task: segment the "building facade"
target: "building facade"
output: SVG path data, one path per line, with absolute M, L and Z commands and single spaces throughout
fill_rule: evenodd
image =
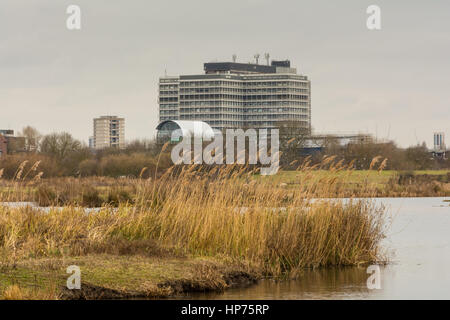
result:
M 440 159 L 446 159 L 446 151 L 447 153 L 445 142 L 445 136 L 444 132 L 438 132 L 434 133 L 434 146 L 432 151 L 431 152 L 433 156 L 434 157 Z
M 26 152 L 27 150 L 27 141 L 25 137 L 18 137 L 14 135 L 14 130 L 7 129 L 7 130 L 0 129 L 0 156 L 3 156 L 7 154 L 12 154 Z
M 442 132 L 437 132 L 435 133 L 434 134 L 434 150 L 437 151 L 445 151 L 446 148 L 445 143 L 445 134 Z
M 118 148 L 125 148 L 125 119 L 114 116 L 102 116 L 93 120 L 93 138 L 91 144 L 96 150 L 113 147 Z
M 290 122 L 311 132 L 311 84 L 306 76 L 297 74 L 296 69 L 290 67 L 290 61 L 274 61 L 269 65 L 250 64 L 230 62 L 204 63 L 204 74 L 198 75 L 181 75 L 177 77 L 161 77 L 159 83 L 159 121 L 172 120 L 204 121 L 214 129 L 222 130 L 226 129 L 249 128 L 261 129 L 268 128 L 276 128 L 282 122 Z

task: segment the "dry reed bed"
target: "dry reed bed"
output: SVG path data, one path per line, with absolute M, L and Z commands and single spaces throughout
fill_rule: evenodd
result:
M 248 268 L 266 275 L 278 276 L 295 273 L 306 267 L 317 267 L 364 264 L 383 259 L 380 242 L 383 237 L 384 221 L 383 208 L 376 208 L 368 201 L 355 201 L 348 203 L 329 201 L 311 202 L 319 194 L 338 194 L 345 178 L 330 177 L 322 179 L 319 184 L 295 190 L 269 185 L 263 179 L 256 181 L 250 177 L 256 172 L 245 167 L 233 167 L 206 169 L 199 166 L 188 166 L 180 170 L 170 169 L 157 179 L 141 179 L 133 182 L 136 193 L 134 204 L 122 203 L 117 211 L 105 206 L 97 214 L 86 214 L 83 209 L 71 206 L 45 213 L 28 208 L 12 208 L 0 207 L 0 255 L 2 264 L 14 264 L 23 259 L 35 257 L 64 256 L 76 256 L 94 253 L 114 253 L 118 246 L 126 247 L 130 254 L 145 254 L 147 249 L 157 256 L 168 252 L 199 256 L 222 257 L 246 264 Z M 330 171 L 352 171 L 329 158 L 322 164 L 329 166 Z M 311 171 L 315 169 L 305 162 L 298 170 Z M 240 209 L 246 207 L 245 214 Z
M 400 172 L 394 175 L 387 181 L 379 182 L 375 171 L 382 172 L 388 160 L 378 157 L 374 158 L 368 171 L 356 171 L 352 169 L 353 163 L 345 166 L 340 162 L 335 164 L 335 157 L 325 157 L 321 164 L 311 165 L 308 157 L 297 169 L 298 174 L 289 170 L 296 177 L 287 179 L 288 184 L 279 179 L 270 177 L 265 180 L 265 188 L 270 188 L 284 186 L 294 190 L 303 197 L 327 198 L 378 197 L 389 197 L 446 196 L 450 195 L 450 172 L 446 175 L 418 175 Z M 137 187 L 143 181 L 142 177 L 150 175 L 157 183 L 161 178 L 162 172 L 151 173 L 147 170 L 141 171 L 141 177 L 135 178 L 88 177 L 78 178 L 72 177 L 40 179 L 45 174 L 39 171 L 40 161 L 33 163 L 23 162 L 16 172 L 13 180 L 1 179 L 2 172 L 0 168 L 0 197 L 1 201 L 16 202 L 30 201 L 36 202 L 41 206 L 82 206 L 86 207 L 117 206 L 122 203 L 134 204 L 141 201 L 140 196 L 137 191 Z M 231 168 L 227 166 L 219 168 L 215 167 L 198 167 L 194 170 L 204 176 L 209 176 L 209 182 L 223 177 L 223 173 Z M 254 179 L 258 180 L 257 176 L 253 175 L 251 180 L 248 176 L 241 175 L 248 185 Z M 171 173 L 172 178 L 179 173 L 179 169 L 172 171 L 164 171 Z M 245 172 L 252 172 L 249 168 L 245 168 Z M 237 168 L 230 170 L 236 172 Z M 290 166 L 294 165 L 295 160 Z

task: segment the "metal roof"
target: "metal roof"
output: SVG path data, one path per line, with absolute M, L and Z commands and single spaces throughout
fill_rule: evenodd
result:
M 211 62 L 204 64 L 204 69 L 206 73 L 220 72 L 229 71 L 243 72 L 266 73 L 276 73 L 276 66 L 271 66 L 255 64 L 242 63 L 228 62 Z
M 199 138 L 210 139 L 214 138 L 214 131 L 209 124 L 203 121 L 199 121 L 177 120 L 165 120 L 158 124 L 159 125 L 155 128 L 160 131 L 162 127 L 167 123 L 175 123 L 182 131 L 182 135 L 185 136 L 189 135 L 190 137 Z

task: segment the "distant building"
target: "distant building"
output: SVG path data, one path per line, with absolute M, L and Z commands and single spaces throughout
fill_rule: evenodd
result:
M 438 132 L 440 133 L 434 133 L 434 150 L 437 151 L 441 151 L 445 150 L 445 134 L 442 132 Z
M 343 147 L 353 144 L 364 144 L 374 142 L 375 140 L 372 135 L 367 134 L 357 133 L 353 134 L 350 133 L 346 134 L 322 134 L 312 135 L 305 138 L 301 150 L 301 155 L 312 155 L 318 152 L 322 152 L 328 147 L 332 145 Z
M 312 135 L 308 137 L 308 141 L 321 145 L 326 145 L 333 144 L 342 146 L 346 146 L 350 144 L 355 144 L 370 143 L 375 141 L 372 135 L 368 134 L 360 133 L 340 133 L 338 134 L 318 134 Z
M 111 147 L 118 148 L 125 148 L 125 119 L 114 116 L 103 116 L 94 119 L 93 138 L 92 144 L 94 148 L 98 150 Z
M 94 137 L 92 136 L 88 138 L 90 139 L 89 140 L 88 144 L 90 149 L 94 149 L 95 147 L 94 141 Z
M 434 146 L 432 151 L 431 152 L 433 156 L 434 157 L 440 159 L 444 159 L 446 158 L 446 154 L 445 135 L 443 132 L 437 132 L 435 133 L 434 134 Z
M 0 129 L 0 135 L 7 136 L 14 136 L 14 130 L 6 129 Z
M 21 152 L 26 152 L 26 139 L 23 137 L 18 137 L 14 136 L 14 130 L 9 130 L 0 129 L 0 157 L 9 153 L 11 154 Z
M 293 122 L 297 126 L 311 132 L 311 87 L 309 79 L 305 76 L 298 74 L 296 69 L 292 68 L 289 60 L 269 62 L 267 55 L 267 66 L 256 63 L 217 62 L 204 63 L 204 74 L 184 75 L 173 77 L 161 77 L 159 83 L 159 116 L 160 122 L 168 120 L 195 121 L 203 121 L 207 123 L 214 129 L 222 130 L 244 128 L 264 129 L 277 128 L 281 122 Z

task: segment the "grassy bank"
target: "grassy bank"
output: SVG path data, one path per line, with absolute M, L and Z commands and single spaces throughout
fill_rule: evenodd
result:
M 90 254 L 90 255 L 71 257 L 51 257 L 22 260 L 15 265 L 3 266 L 0 275 L 0 298 L 7 299 L 117 299 L 144 298 L 163 298 L 177 296 L 181 297 L 196 292 L 214 291 L 219 292 L 234 287 L 250 285 L 256 282 L 260 275 L 250 272 L 244 266 L 230 265 L 218 259 L 193 257 L 169 256 L 102 254 Z M 79 266 L 81 271 L 81 290 L 67 290 L 66 285 L 67 277 L 66 268 L 71 265 Z
M 0 207 L 0 261 L 2 271 L 3 297 L 23 294 L 23 297 L 45 295 L 62 298 L 83 298 L 61 289 L 66 278 L 65 268 L 72 264 L 79 265 L 82 271 L 84 294 L 87 298 L 144 296 L 151 297 L 167 296 L 198 290 L 219 290 L 261 277 L 294 277 L 307 268 L 366 264 L 385 259 L 380 244 L 384 231 L 384 210 L 373 206 L 368 200 L 348 202 L 310 201 L 319 194 L 338 194 L 344 190 L 345 174 L 352 174 L 350 169 L 336 165 L 331 172 L 340 171 L 345 173 L 342 177 L 332 174 L 324 176 L 316 183 L 300 188 L 291 188 L 262 179 L 255 179 L 256 172 L 240 167 L 215 168 L 211 170 L 195 166 L 185 167 L 177 172 L 170 170 L 157 179 L 137 179 L 125 182 L 135 191 L 131 200 L 118 200 L 118 208 L 104 206 L 96 213 L 88 214 L 76 205 L 65 205 L 62 210 L 53 209 L 47 212 L 37 209 Z M 27 188 L 29 181 L 19 180 L 14 188 Z M 315 168 L 302 168 L 304 174 L 312 173 Z M 363 188 L 371 189 L 368 183 Z
M 318 169 L 313 171 L 308 170 L 286 171 L 280 171 L 277 175 L 266 177 L 257 176 L 256 179 L 264 179 L 268 184 L 277 185 L 282 185 L 291 189 L 310 189 L 314 186 L 320 184 L 331 177 L 338 179 L 341 184 L 340 190 L 333 189 L 329 194 L 325 194 L 319 190 L 317 196 L 326 197 L 437 197 L 441 197 L 450 196 L 450 170 L 397 171 L 359 170 L 344 171 L 323 169 Z
M 450 196 L 450 171 L 445 170 L 411 171 L 406 172 L 369 170 L 335 170 L 315 168 L 314 170 L 308 169 L 284 171 L 280 170 L 277 175 L 262 177 L 257 174 L 245 177 L 244 181 L 248 183 L 255 179 L 258 183 L 262 182 L 269 187 L 277 187 L 281 186 L 293 190 L 301 190 L 317 197 L 439 197 Z M 78 178 L 68 177 L 66 178 L 30 179 L 24 181 L 12 180 L 0 180 L 0 200 L 11 202 L 35 202 L 42 206 L 71 206 L 100 207 L 104 205 L 118 207 L 120 203 L 126 203 L 133 204 L 139 201 L 138 186 L 142 179 L 138 178 L 122 178 L 96 177 Z M 339 184 L 330 189 L 322 188 L 316 188 L 329 179 L 335 179 Z

